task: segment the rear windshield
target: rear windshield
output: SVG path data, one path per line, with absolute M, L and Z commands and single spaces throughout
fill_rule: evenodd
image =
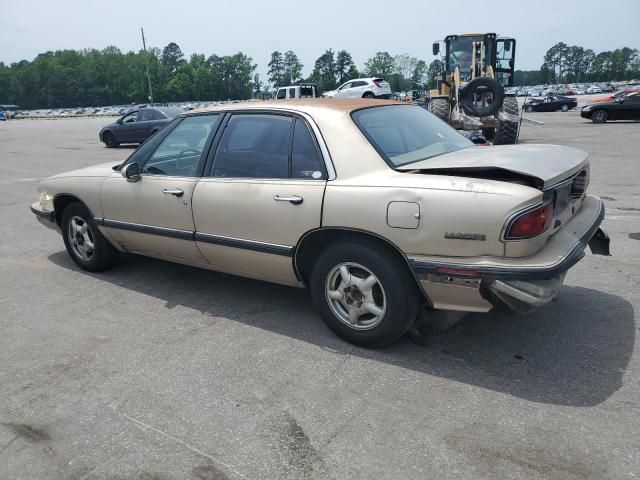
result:
M 352 113 L 353 120 L 377 150 L 393 168 L 423 160 L 439 155 L 470 147 L 474 144 L 451 127 L 420 106 L 402 105 L 391 105 L 362 109 Z

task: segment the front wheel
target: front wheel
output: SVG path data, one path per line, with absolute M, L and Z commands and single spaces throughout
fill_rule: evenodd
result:
M 95 272 L 104 270 L 112 266 L 118 258 L 118 252 L 99 231 L 88 209 L 82 203 L 76 202 L 68 205 L 63 211 L 61 228 L 66 249 L 72 260 L 80 267 L 85 270 Z
M 533 112 L 534 110 L 532 106 L 526 106 L 525 109 L 526 112 L 529 113 Z
M 608 115 L 606 111 L 604 110 L 597 110 L 592 113 L 591 118 L 591 119 L 593 123 L 604 123 L 608 120 Z
M 114 136 L 111 132 L 105 132 L 103 136 L 103 140 L 107 148 L 115 148 L 119 146 L 119 145 Z
M 379 246 L 364 242 L 342 242 L 329 246 L 319 257 L 311 275 L 310 287 L 313 300 L 325 324 L 336 334 L 350 343 L 366 347 L 378 347 L 390 344 L 406 333 L 416 317 L 419 305 L 419 294 L 414 280 L 407 271 L 407 266 L 388 252 L 381 251 Z

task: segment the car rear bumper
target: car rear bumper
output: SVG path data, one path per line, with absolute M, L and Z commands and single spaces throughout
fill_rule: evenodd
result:
M 586 255 L 584 251 L 588 245 L 594 254 L 609 255 L 609 238 L 600 228 L 605 213 L 603 201 L 593 196 L 587 196 L 580 211 L 549 239 L 545 247 L 532 256 L 520 258 L 494 257 L 456 258 L 409 256 L 410 264 L 428 299 L 434 308 L 465 311 L 487 312 L 500 302 L 515 310 L 526 311 L 548 304 L 559 291 L 567 271 Z

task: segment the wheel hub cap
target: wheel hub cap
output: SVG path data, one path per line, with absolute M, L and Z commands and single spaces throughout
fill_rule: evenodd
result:
M 328 274 L 326 282 L 325 292 L 331 310 L 342 323 L 356 330 L 369 330 L 378 325 L 383 319 L 386 312 L 386 298 L 384 290 L 377 276 L 364 266 L 353 262 L 346 262 L 335 266 Z

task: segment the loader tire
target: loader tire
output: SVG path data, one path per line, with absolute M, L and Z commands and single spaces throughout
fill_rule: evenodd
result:
M 496 145 L 507 145 L 516 143 L 518 136 L 519 122 L 505 121 L 498 120 L 493 143 Z M 500 110 L 508 114 L 516 116 L 520 115 L 517 99 L 515 97 L 507 96 L 504 100 L 503 104 Z
M 445 122 L 449 123 L 450 117 L 450 102 L 448 98 L 434 98 L 429 100 L 429 111 L 437 117 Z

